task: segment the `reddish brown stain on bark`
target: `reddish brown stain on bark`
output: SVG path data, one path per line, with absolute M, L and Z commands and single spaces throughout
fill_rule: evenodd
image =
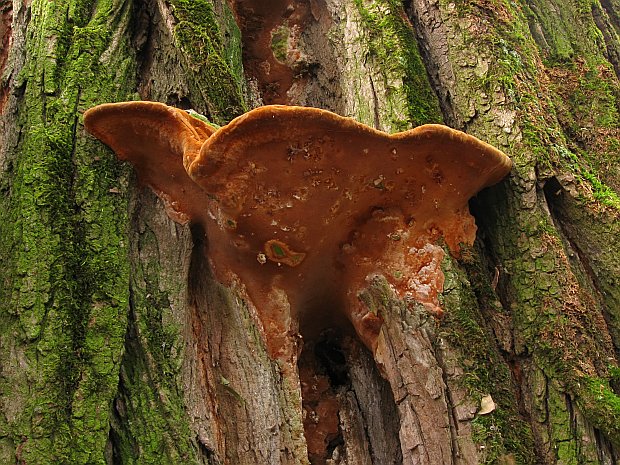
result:
M 302 84 L 304 80 L 303 71 L 296 66 L 300 53 L 297 48 L 297 40 L 309 21 L 314 21 L 309 0 L 235 0 L 233 6 L 242 35 L 243 49 L 243 60 L 246 72 L 250 77 L 257 82 L 264 104 L 285 104 L 290 102 L 287 93 L 295 83 Z M 286 59 L 276 57 L 272 47 L 274 36 L 280 28 L 284 35 L 277 40 L 286 40 Z
M 2 76 L 5 70 L 12 41 L 12 18 L 13 16 L 12 3 L 6 1 L 0 8 L 0 77 Z M 8 83 L 2 83 L 0 80 L 0 114 L 2 114 L 8 97 L 8 92 L 9 88 Z
M 304 433 L 308 449 L 308 454 L 311 464 L 316 465 L 326 463 L 329 443 L 340 435 L 339 418 L 340 403 L 327 375 L 322 374 L 313 357 L 308 355 L 299 361 L 299 375 L 303 404 L 303 415 Z

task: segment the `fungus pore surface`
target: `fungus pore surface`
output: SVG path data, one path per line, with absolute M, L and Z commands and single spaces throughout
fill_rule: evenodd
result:
M 219 280 L 226 284 L 242 283 L 256 308 L 271 356 L 289 358 L 294 356 L 293 336 L 300 328 L 304 336 L 316 335 L 327 326 L 349 320 L 364 343 L 374 351 L 382 320 L 359 301 L 358 296 L 368 277 L 381 273 L 402 297 L 412 299 L 439 315 L 438 297 L 443 285 L 441 240 L 456 256 L 461 243 L 472 244 L 477 229 L 468 209 L 468 200 L 480 190 L 499 181 L 510 171 L 511 161 L 502 152 L 476 138 L 441 125 L 425 125 L 392 136 L 322 109 L 286 106 L 266 106 L 250 111 L 217 130 L 183 111 L 156 102 L 129 102 L 101 105 L 87 111 L 84 118 L 86 129 L 135 166 L 140 181 L 151 187 L 164 202 L 171 218 L 175 221 L 201 223 L 209 240 L 207 254 Z

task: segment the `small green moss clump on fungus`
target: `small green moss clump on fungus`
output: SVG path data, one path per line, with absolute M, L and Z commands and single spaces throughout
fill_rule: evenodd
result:
M 282 63 L 285 63 L 287 59 L 288 47 L 288 42 L 290 31 L 288 27 L 284 25 L 282 25 L 272 32 L 271 48 L 276 59 Z

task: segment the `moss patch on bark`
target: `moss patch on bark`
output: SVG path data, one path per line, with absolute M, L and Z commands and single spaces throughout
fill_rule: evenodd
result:
M 241 59 L 241 41 L 240 32 L 234 21 L 233 14 L 227 3 L 223 2 L 220 12 L 216 11 L 214 4 L 208 0 L 171 0 L 171 5 L 175 16 L 178 21 L 174 29 L 175 39 L 187 61 L 188 67 L 193 76 L 187 81 L 196 88 L 192 90 L 198 94 L 204 94 L 210 118 L 213 122 L 222 125 L 249 109 L 245 102 L 245 83 Z
M 142 315 L 127 326 L 130 303 L 130 275 L 127 204 L 128 171 L 109 150 L 82 131 L 81 112 L 99 103 L 134 99 L 138 73 L 132 43 L 133 7 L 122 0 L 32 1 L 25 43 L 25 64 L 16 81 L 11 98 L 18 99 L 15 130 L 20 132 L 19 143 L 6 151 L 0 185 L 0 256 L 3 268 L 0 284 L 0 352 L 7 365 L 0 380 L 1 392 L 10 393 L 11 406 L 5 406 L 0 417 L 0 457 L 15 457 L 25 463 L 50 464 L 106 463 L 114 453 L 123 464 L 168 459 L 173 464 L 194 456 L 183 401 L 176 385 L 164 382 L 179 373 L 179 328 L 161 316 L 161 308 L 169 308 L 167 295 L 153 292 L 151 297 L 134 295 L 133 305 Z M 210 2 L 176 2 L 172 5 L 177 16 L 176 37 L 197 76 L 193 82 L 205 82 L 210 111 L 219 121 L 226 121 L 244 110 L 238 31 L 230 12 L 220 16 Z M 118 410 L 124 408 L 134 429 L 117 428 Z M 139 334 L 142 344 L 126 346 L 126 335 Z
M 117 387 L 119 362 L 123 350 L 128 302 L 128 271 L 125 202 L 121 193 L 124 188 L 124 172 L 109 153 L 83 133 L 79 112 L 96 103 L 128 98 L 135 84 L 135 69 L 125 34 L 130 16 L 129 8 L 123 2 L 101 1 L 94 7 L 86 1 L 55 2 L 35 1 L 30 5 L 31 20 L 28 26 L 25 63 L 16 86 L 23 91 L 16 122 L 22 134 L 18 146 L 7 156 L 12 166 L 7 188 L 0 210 L 3 242 L 3 283 L 2 318 L 3 358 L 10 366 L 0 381 L 4 386 L 1 391 L 12 394 L 22 410 L 9 417 L 4 427 L 18 459 L 28 463 L 104 463 L 110 404 Z

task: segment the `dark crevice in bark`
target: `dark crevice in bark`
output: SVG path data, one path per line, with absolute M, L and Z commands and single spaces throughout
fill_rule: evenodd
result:
M 214 465 L 218 464 L 216 453 L 197 436 L 195 439 L 198 446 L 199 451 L 201 459 L 201 463 L 205 465 Z
M 514 328 L 512 318 L 513 300 L 513 291 L 510 287 L 510 279 L 494 247 L 493 238 L 495 234 L 494 227 L 494 216 L 499 215 L 506 200 L 506 189 L 504 183 L 484 190 L 470 201 L 470 211 L 474 217 L 478 230 L 475 244 L 476 256 L 473 263 L 463 263 L 471 281 L 476 300 L 484 321 L 488 322 L 489 340 L 493 342 L 509 371 L 512 385 L 509 389 L 514 397 L 517 412 L 523 422 L 529 426 L 533 436 L 532 448 L 537 463 L 550 464 L 544 442 L 536 432 L 541 426 L 538 420 L 533 417 L 527 400 L 531 395 L 531 387 L 527 373 L 532 362 L 526 346 L 522 348 L 525 352 L 517 353 L 514 341 Z
M 380 130 L 381 130 L 379 113 L 379 104 L 377 95 L 372 77 L 373 76 L 369 76 L 369 80 L 372 93 L 373 101 L 374 121 L 374 125 L 375 129 Z
M 594 2 L 591 8 L 592 12 L 592 16 L 597 27 L 603 36 L 606 46 L 606 58 L 613 66 L 616 74 L 620 79 L 620 41 L 617 39 L 620 34 L 620 20 L 619 13 L 615 11 L 609 0 L 602 0 L 600 4 Z
M 576 450 L 576 456 L 580 457 L 582 456 L 580 444 L 581 444 L 577 437 L 578 430 L 577 419 L 577 413 L 575 407 L 571 398 L 569 394 L 563 394 L 564 398 L 568 412 L 570 432 L 572 437 L 571 440 L 575 444 Z
M 572 437 L 571 441 L 575 446 L 575 454 L 578 460 L 585 462 L 587 457 L 583 448 L 584 444 L 581 440 L 582 431 L 580 431 L 580 426 L 578 420 L 578 412 L 570 395 L 564 394 L 566 404 L 569 417 L 569 424 Z M 594 436 L 596 443 L 596 449 L 598 458 L 601 464 L 610 465 L 616 465 L 617 462 L 613 448 L 608 441 L 597 428 L 593 428 Z
M 126 333 L 125 338 L 125 348 L 122 361 L 121 360 L 118 386 L 116 395 L 112 402 L 110 416 L 110 426 L 108 438 L 108 443 L 106 449 L 110 452 L 108 465 L 120 465 L 128 462 L 131 457 L 137 457 L 138 451 L 138 445 L 134 442 L 130 431 L 126 401 L 130 393 L 126 387 L 127 379 L 132 370 L 130 366 L 132 358 L 137 356 L 138 349 L 135 317 L 134 308 L 134 296 L 130 287 L 130 296 L 129 300 L 130 306 Z
M 331 458 L 335 448 L 340 444 L 344 444 L 343 432 L 341 428 L 338 415 L 343 405 L 337 395 L 337 389 L 350 384 L 346 359 L 340 346 L 342 335 L 333 329 L 327 329 L 320 334 L 316 340 L 305 341 L 303 350 L 299 358 L 298 365 L 302 396 L 302 407 L 304 411 L 304 432 L 308 450 L 308 457 L 312 465 L 325 464 Z
M 9 87 L 8 82 L 4 82 L 3 76 L 11 47 L 12 39 L 12 29 L 13 11 L 11 2 L 6 2 L 2 5 L 0 5 L 0 79 L 2 79 L 0 82 L 0 115 L 2 115 L 4 110 L 5 104 L 8 99 Z
M 310 461 L 313 465 L 326 463 L 338 448 L 337 456 L 341 457 L 348 451 L 365 450 L 376 464 L 400 463 L 389 461 L 401 447 L 398 441 L 399 422 L 395 403 L 387 382 L 380 376 L 373 359 L 359 341 L 351 324 L 342 309 L 343 303 L 335 300 L 328 291 L 314 306 L 305 309 L 300 319 L 300 332 L 303 338 L 304 346 L 298 362 L 298 366 L 304 415 L 304 430 Z M 342 431 L 348 425 L 353 425 L 354 433 Z M 393 431 L 391 438 L 385 435 L 386 430 Z M 356 401 L 351 403 L 351 395 Z
M 121 444 L 122 438 L 118 431 L 123 426 L 121 426 L 124 420 L 119 409 L 119 403 L 122 402 L 117 394 L 112 403 L 110 418 L 110 426 L 107 444 L 106 445 L 106 465 L 122 465 L 123 463 L 121 452 Z M 119 381 L 118 392 L 120 393 L 123 388 L 122 385 L 122 381 Z
M 137 0 L 134 6 L 135 10 L 131 27 L 132 34 L 131 41 L 136 53 L 137 74 L 139 75 L 137 90 L 140 96 L 144 100 L 148 100 L 152 99 L 152 88 L 153 83 L 151 77 L 152 69 L 155 64 L 155 56 L 158 45 L 156 30 L 161 25 L 163 20 L 152 0 Z
M 347 362 L 339 341 L 341 337 L 333 330 L 329 330 L 323 332 L 314 346 L 314 353 L 321 366 L 325 371 L 331 383 L 332 387 L 336 388 L 343 386 L 350 385 Z
M 413 27 L 417 39 L 419 51 L 426 70 L 431 87 L 438 98 L 439 105 L 445 124 L 452 127 L 461 129 L 458 118 L 453 108 L 451 94 L 452 90 L 449 86 L 449 81 L 455 79 L 447 55 L 449 49 L 447 39 L 444 34 L 444 26 L 439 8 L 439 3 L 422 0 L 403 0 L 402 4 L 407 16 Z M 437 58 L 443 57 L 442 62 Z
M 597 450 L 598 458 L 600 463 L 606 465 L 620 465 L 620 456 L 617 455 L 616 450 L 607 438 L 597 429 L 595 429 L 594 432 L 595 439 L 597 443 Z
M 567 256 L 572 267 L 576 270 L 575 274 L 582 277 L 586 282 L 582 284 L 588 289 L 599 308 L 592 311 L 600 311 L 607 326 L 608 333 L 612 334 L 612 327 L 611 316 L 604 299 L 604 293 L 599 284 L 599 278 L 593 268 L 588 254 L 583 251 L 574 235 L 576 233 L 570 225 L 570 216 L 565 211 L 566 207 L 565 203 L 571 201 L 564 189 L 555 176 L 546 180 L 543 189 L 546 202 L 552 219 L 557 230 L 560 234 L 565 245 Z M 612 335 L 616 359 L 620 359 L 620 348 Z
M 305 340 L 304 347 L 298 363 L 304 413 L 304 429 L 311 465 L 326 464 L 335 456 L 343 458 L 349 451 L 364 451 L 374 465 L 402 465 L 399 438 L 399 415 L 389 385 L 380 375 L 371 356 L 351 332 L 335 328 L 326 328 L 313 340 Z M 360 459 L 360 457 L 347 457 L 348 463 L 352 460 Z
M 442 356 L 442 352 L 440 348 L 436 346 L 435 351 L 437 358 L 438 365 L 441 370 L 441 374 L 444 384 L 447 388 L 445 390 L 445 397 L 450 428 L 451 444 L 451 449 L 452 463 L 455 464 L 459 463 L 459 450 L 458 443 L 459 431 L 458 420 L 456 414 L 456 405 L 453 398 L 447 373 L 447 368 Z
M 488 208 L 487 202 L 494 201 L 486 197 L 487 191 L 483 191 L 470 201 L 470 210 L 478 228 L 475 245 L 479 262 L 472 265 L 465 263 L 468 273 L 474 280 L 473 289 L 478 302 L 478 307 L 486 320 L 493 322 L 499 308 L 493 307 L 493 301 L 499 302 L 506 314 L 510 315 L 511 299 L 508 287 L 508 279 L 501 261 L 494 251 L 491 234 L 487 231 L 486 217 L 485 212 Z M 507 341 L 503 340 L 492 326 L 495 341 L 504 354 L 514 354 L 513 340 Z M 512 336 L 512 322 L 510 321 L 510 328 Z M 496 191 L 495 187 L 488 189 Z
M 135 51 L 137 64 L 138 76 L 144 77 L 148 75 L 148 71 L 153 63 L 153 53 L 154 47 L 152 30 L 154 22 L 153 13 L 152 9 L 149 4 L 148 0 L 137 0 L 134 5 L 134 12 L 130 26 L 131 35 L 130 40 L 133 50 Z M 141 78 L 138 91 L 143 98 L 146 98 L 148 94 L 145 89 L 147 81 Z
M 401 422 L 395 399 L 389 383 L 382 377 L 370 352 L 361 344 L 357 338 L 348 337 L 343 344 L 344 353 L 348 363 L 351 381 L 349 391 L 354 397 L 364 429 L 364 440 L 361 445 L 367 444 L 368 449 L 373 465 L 402 465 L 403 461 L 400 439 L 400 433 Z M 342 395 L 344 390 L 340 390 Z

